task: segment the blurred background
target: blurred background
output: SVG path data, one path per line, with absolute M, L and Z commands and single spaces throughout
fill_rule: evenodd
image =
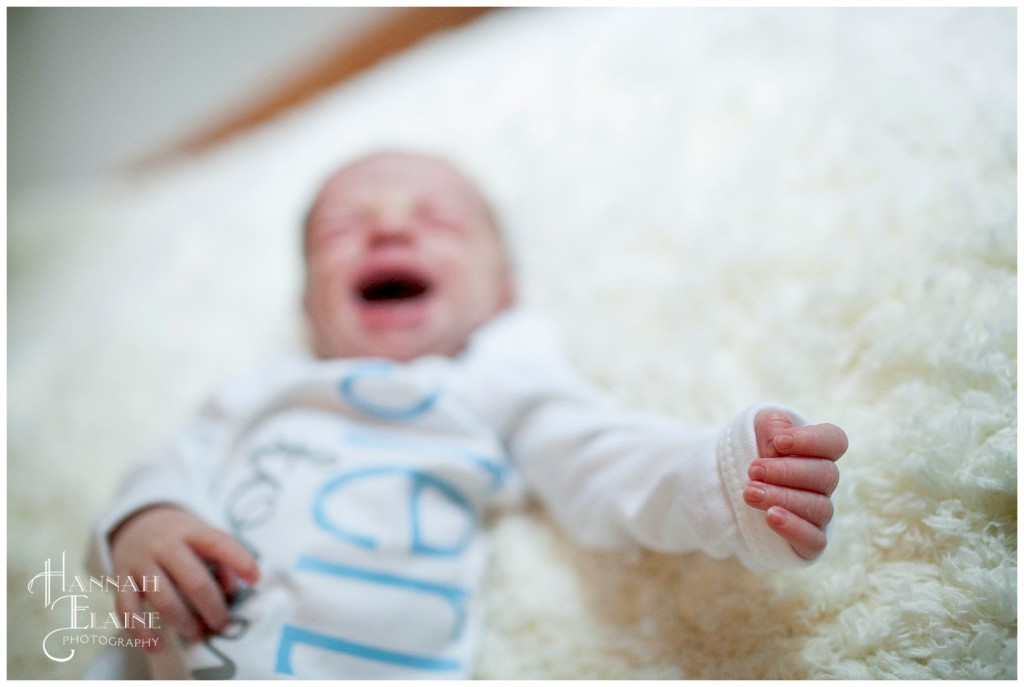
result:
M 262 121 L 435 31 L 470 20 L 483 11 L 470 8 L 86 8 L 26 7 L 7 9 L 8 69 L 8 192 L 13 193 L 42 185 L 65 184 L 117 169 L 134 168 L 178 152 L 202 149 L 246 126 Z

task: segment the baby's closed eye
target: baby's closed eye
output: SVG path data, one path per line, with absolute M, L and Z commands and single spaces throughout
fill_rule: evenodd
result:
M 434 202 L 423 202 L 416 209 L 416 217 L 429 227 L 447 230 L 463 230 L 467 223 L 465 214 L 456 208 Z

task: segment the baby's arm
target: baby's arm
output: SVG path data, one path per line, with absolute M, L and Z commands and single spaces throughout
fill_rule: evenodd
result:
M 798 413 L 779 405 L 753 404 L 721 427 L 682 428 L 676 420 L 629 413 L 573 373 L 547 326 L 521 311 L 503 319 L 475 339 L 465 359 L 467 373 L 462 391 L 473 407 L 499 432 L 526 481 L 554 518 L 579 544 L 599 548 L 642 546 L 659 551 L 679 552 L 699 549 L 718 559 L 734 555 L 752 571 L 804 564 L 823 550 L 825 524 L 831 516 L 831 503 L 811 523 L 797 504 L 807 496 L 820 509 L 838 478 L 833 462 L 845 449 L 845 434 L 841 444 L 809 449 L 800 444 L 815 443 L 823 431 L 836 438 L 826 424 L 806 429 Z M 765 492 L 764 501 L 753 509 L 743 494 L 754 480 Z M 786 439 L 773 440 L 778 433 L 792 436 L 795 445 L 784 449 Z M 763 414 L 780 422 L 777 426 L 756 420 Z M 758 468 L 766 470 L 761 480 Z
M 811 425 L 795 428 L 790 416 L 778 411 L 765 411 L 756 416 L 754 425 L 759 458 L 751 464 L 747 474 L 750 480 L 743 493 L 744 501 L 751 507 L 765 511 L 768 526 L 785 539 L 796 554 L 805 559 L 813 559 L 824 550 L 827 542 L 825 528 L 834 513 L 830 497 L 839 482 L 839 472 L 835 463 L 847 450 L 848 440 L 844 431 L 833 424 Z
M 230 595 L 237 585 L 236 576 L 253 585 L 259 575 L 256 561 L 244 547 L 226 532 L 210 526 L 184 508 L 168 504 L 158 504 L 137 512 L 118 526 L 110 536 L 112 565 L 117 576 L 130 576 L 136 580 L 158 576 L 159 589 L 145 593 L 128 590 L 117 593 L 116 606 L 118 613 L 141 613 L 144 598 L 159 614 L 162 622 L 190 640 L 200 639 L 208 630 L 221 631 L 229 620 L 225 594 Z M 130 631 L 134 638 L 147 641 L 143 645 L 159 649 L 154 629 L 135 628 Z

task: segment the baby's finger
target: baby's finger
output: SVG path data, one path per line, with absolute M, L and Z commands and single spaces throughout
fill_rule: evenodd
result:
M 829 496 L 833 493 L 839 482 L 839 469 L 832 460 L 798 457 L 781 457 L 755 460 L 748 469 L 748 475 L 751 480 L 778 486 L 809 491 Z
M 771 445 L 777 456 L 797 456 L 826 458 L 834 461 L 839 459 L 846 451 L 848 447 L 848 439 L 846 433 L 836 425 L 827 423 L 801 427 L 778 433 L 772 438 Z
M 259 578 L 259 570 L 257 562 L 250 552 L 237 540 L 225 531 L 208 527 L 192 534 L 188 538 L 188 542 L 194 551 L 204 558 L 232 571 L 248 583 L 255 584 Z
M 143 599 L 140 593 L 136 591 L 128 590 L 117 592 L 115 600 L 115 608 L 119 616 L 123 618 L 130 618 L 143 615 Z M 146 626 L 138 627 L 136 623 L 127 623 L 127 631 L 132 638 L 138 642 L 149 652 L 156 652 L 160 650 L 159 636 L 156 631 Z
M 808 521 L 818 527 L 824 527 L 832 518 L 834 514 L 834 507 L 828 498 L 820 494 L 802 490 L 786 488 L 759 482 L 750 482 L 743 493 L 744 500 L 749 506 L 762 510 L 767 510 L 773 507 L 780 507 Z
M 170 554 L 164 564 L 174 579 L 176 585 L 185 599 L 199 615 L 208 628 L 218 632 L 228 623 L 229 615 L 224 594 L 219 584 L 209 569 L 186 544 L 180 544 L 179 547 L 168 552 Z
M 798 556 L 810 560 L 816 558 L 825 548 L 827 544 L 827 539 L 823 531 L 812 524 L 781 507 L 774 506 L 766 512 L 766 521 L 770 528 L 784 538 Z
M 790 416 L 782 411 L 773 410 L 759 412 L 754 423 L 756 441 L 759 455 L 766 457 L 775 457 L 779 455 L 772 447 L 772 438 L 781 432 L 792 429 L 793 422 Z
M 214 575 L 224 594 L 227 599 L 231 599 L 238 589 L 238 578 L 232 571 L 216 563 L 211 563 L 211 571 Z
M 168 625 L 188 640 L 199 640 L 203 634 L 203 630 L 193 612 L 181 597 L 176 589 L 173 576 L 161 569 L 156 574 L 160 577 L 161 583 L 159 591 L 148 593 L 146 599 L 159 615 L 162 623 Z

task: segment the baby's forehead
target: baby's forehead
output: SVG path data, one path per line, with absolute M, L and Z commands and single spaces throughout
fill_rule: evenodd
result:
M 421 199 L 448 201 L 469 209 L 476 217 L 473 223 L 487 228 L 498 241 L 502 254 L 508 251 L 500 222 L 490 203 L 479 187 L 456 166 L 445 158 L 402 152 L 383 152 L 365 156 L 347 164 L 333 172 L 323 184 L 307 211 L 303 225 L 305 241 L 318 221 L 336 211 L 346 211 L 353 205 L 372 203 L 379 194 L 397 192 L 416 195 Z
M 457 169 L 445 160 L 425 156 L 394 153 L 383 153 L 362 158 L 341 168 L 332 175 L 321 189 L 320 197 L 349 197 L 357 199 L 361 194 L 389 190 L 417 193 L 433 197 L 487 205 L 480 191 Z

